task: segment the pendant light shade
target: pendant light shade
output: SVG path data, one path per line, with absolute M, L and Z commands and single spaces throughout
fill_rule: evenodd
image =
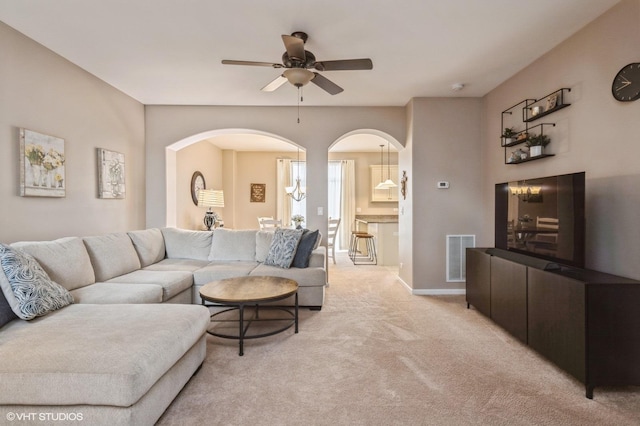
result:
M 388 189 L 397 187 L 397 184 L 394 183 L 390 176 L 390 151 L 389 144 L 388 142 L 387 169 L 387 179 L 382 181 L 377 185 L 375 189 Z M 381 162 L 382 166 L 381 171 L 381 175 L 383 175 L 384 166 L 383 153 L 383 149 L 384 145 L 380 145 L 381 149 Z M 381 176 L 382 180 L 385 177 Z
M 297 162 L 297 177 L 295 181 L 295 185 L 286 187 L 285 188 L 286 193 L 295 201 L 299 201 L 303 200 L 306 196 L 306 188 L 301 185 L 300 172 L 299 174 L 300 162 L 300 150 L 298 147 Z

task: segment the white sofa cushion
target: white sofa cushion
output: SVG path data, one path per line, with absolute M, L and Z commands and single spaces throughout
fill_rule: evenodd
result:
M 213 261 L 255 261 L 256 257 L 256 236 L 257 230 L 230 230 L 222 228 L 218 228 L 213 233 L 211 248 L 208 260 Z
M 208 265 L 193 272 L 195 286 L 201 286 L 210 282 L 223 279 L 249 275 L 252 270 L 258 266 L 258 263 L 254 261 L 251 262 L 241 261 L 230 262 L 232 261 L 217 262 L 213 261 Z
M 266 260 L 274 235 L 274 231 L 258 231 L 256 234 L 256 261 L 262 263 Z
M 162 228 L 161 231 L 164 238 L 167 258 L 193 259 L 200 260 L 207 260 L 209 254 L 211 249 L 212 231 L 196 231 L 173 228 Z
M 33 405 L 52 406 L 51 410 L 61 410 L 60 406 L 91 405 L 130 407 L 140 400 L 202 337 L 210 323 L 208 310 L 202 306 L 162 304 L 97 305 L 75 304 L 30 322 L 15 321 L 5 326 L 0 334 L 0 357 L 2 364 L 0 371 L 0 405 Z
M 157 303 L 163 302 L 163 289 L 160 285 L 152 284 L 143 284 L 105 283 L 100 282 L 92 285 L 76 289 L 71 292 L 76 304 L 134 304 Z
M 11 244 L 11 247 L 20 249 L 28 253 L 36 259 L 52 280 L 69 290 L 86 286 L 95 282 L 95 276 L 89 255 L 81 239 L 77 237 L 68 237 L 50 241 L 34 241 L 18 242 Z
M 83 241 L 88 252 L 95 272 L 96 281 L 106 281 L 114 277 L 139 269 L 141 266 L 140 261 L 130 238 L 126 233 L 113 233 L 102 236 L 84 237 Z
M 159 228 L 152 228 L 150 229 L 127 232 L 140 259 L 141 266 L 145 267 L 158 262 L 164 259 L 166 252 L 164 240 L 162 233 Z
M 193 276 L 192 272 L 184 271 L 164 271 L 142 270 L 138 270 L 127 274 L 115 277 L 107 282 L 110 283 L 145 284 L 155 284 L 161 286 L 163 290 L 163 294 L 162 301 L 166 301 L 186 290 L 192 287 L 193 283 Z

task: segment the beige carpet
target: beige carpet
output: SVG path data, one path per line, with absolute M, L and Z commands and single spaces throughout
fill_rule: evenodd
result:
M 325 306 L 319 313 L 301 309 L 300 331 L 297 335 L 290 329 L 279 335 L 247 341 L 243 358 L 238 356 L 237 342 L 208 336 L 208 355 L 200 372 L 194 376 L 161 418 L 158 425 L 554 425 L 640 425 L 640 388 L 596 388 L 594 401 L 584 398 L 584 386 L 534 353 L 473 309 L 468 310 L 463 296 L 412 296 L 388 269 L 372 266 L 354 266 L 341 254 L 337 266 L 331 266 Z

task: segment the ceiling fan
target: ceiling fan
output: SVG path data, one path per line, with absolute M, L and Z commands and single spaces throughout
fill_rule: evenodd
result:
M 371 59 L 357 59 L 322 61 L 316 61 L 314 54 L 304 49 L 305 44 L 308 37 L 306 33 L 298 31 L 288 35 L 281 35 L 286 49 L 282 57 L 282 63 L 275 63 L 233 60 L 222 60 L 222 64 L 237 65 L 262 66 L 276 68 L 285 68 L 284 72 L 274 80 L 262 88 L 263 91 L 274 91 L 288 81 L 298 89 L 311 82 L 332 95 L 333 96 L 345 90 L 316 71 L 361 70 L 371 70 L 373 66 Z

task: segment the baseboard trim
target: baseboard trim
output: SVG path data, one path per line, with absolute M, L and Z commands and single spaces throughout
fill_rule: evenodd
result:
M 463 289 L 415 289 L 411 291 L 413 295 L 465 295 L 467 290 Z
M 414 289 L 410 287 L 407 283 L 398 276 L 397 278 L 407 291 L 413 295 L 432 295 L 430 296 L 439 295 L 466 295 L 466 289 Z

